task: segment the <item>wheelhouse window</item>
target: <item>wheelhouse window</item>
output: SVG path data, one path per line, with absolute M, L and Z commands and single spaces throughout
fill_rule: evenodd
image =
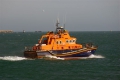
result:
M 61 45 L 62 43 L 62 41 L 58 41 L 60 42 Z
M 56 44 L 62 44 L 62 41 L 56 41 Z
M 58 43 L 60 42 L 56 41 L 57 44 L 60 44 Z
M 75 43 L 77 41 L 74 39 L 72 40 L 66 40 L 66 43 Z
M 48 38 L 47 37 L 43 37 L 41 43 L 43 44 L 47 44 Z
M 70 41 L 66 40 L 66 44 L 67 43 Z
M 73 41 L 74 42 L 76 42 L 75 38 Z

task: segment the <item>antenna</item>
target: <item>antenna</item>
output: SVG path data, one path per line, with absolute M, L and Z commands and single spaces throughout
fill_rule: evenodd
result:
M 66 15 L 65 13 L 64 24 L 63 28 L 64 27 L 65 30 L 66 19 Z
M 65 22 L 63 27 L 64 27 L 65 30 Z
M 57 29 L 59 26 L 57 25 L 61 23 L 59 23 L 59 18 L 57 18 L 56 28 L 56 32 L 57 34 Z
M 59 21 L 59 17 L 57 20 L 56 26 L 57 28 L 59 23 L 60 25 Z

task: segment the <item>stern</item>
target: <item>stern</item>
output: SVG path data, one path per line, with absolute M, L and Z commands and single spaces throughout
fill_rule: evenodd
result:
M 24 57 L 29 58 L 37 58 L 37 54 L 36 51 L 24 51 Z

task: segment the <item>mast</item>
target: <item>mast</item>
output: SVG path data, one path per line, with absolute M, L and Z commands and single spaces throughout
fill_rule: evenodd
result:
M 59 23 L 59 18 L 57 19 L 56 28 L 56 32 L 57 34 L 57 29 L 59 26 L 57 25 L 61 23 Z
M 60 24 L 59 21 L 59 19 L 57 19 L 56 28 L 56 33 L 59 32 L 63 33 L 64 32 L 65 24 L 64 24 L 63 28 L 61 25 L 61 27 L 57 25 Z

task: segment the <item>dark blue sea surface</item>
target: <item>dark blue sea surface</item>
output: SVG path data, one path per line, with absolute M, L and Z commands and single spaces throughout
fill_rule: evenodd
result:
M 23 55 L 25 45 L 26 46 L 32 46 L 38 42 L 38 40 L 41 36 L 42 35 L 46 33 L 44 32 L 37 33 L 33 32 L 28 32 L 24 33 L 20 32 L 8 33 L 0 33 L 0 80 L 120 80 L 120 32 L 115 31 L 103 31 L 105 32 L 100 31 L 98 32 L 70 32 L 70 35 L 76 37 L 77 39 L 77 43 L 82 43 L 91 42 L 98 46 L 98 48 L 94 56 L 90 58 L 79 59 L 77 60 L 56 60 L 36 59 L 26 59 Z

